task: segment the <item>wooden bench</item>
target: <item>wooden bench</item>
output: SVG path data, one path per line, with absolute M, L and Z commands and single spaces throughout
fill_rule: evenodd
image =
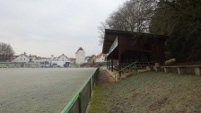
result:
M 155 66 L 154 68 L 156 72 L 157 70 L 157 72 L 161 69 L 163 69 L 165 73 L 173 72 L 174 74 L 175 70 L 180 76 L 180 74 L 184 74 L 187 73 L 187 70 L 192 69 L 193 69 L 193 70 L 195 74 L 196 75 L 201 76 L 201 65 L 185 65 L 181 66 Z

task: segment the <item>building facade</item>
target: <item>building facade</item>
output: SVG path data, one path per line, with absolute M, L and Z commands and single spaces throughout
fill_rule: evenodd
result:
M 30 61 L 29 55 L 28 57 L 25 53 L 23 54 L 22 54 L 14 58 L 11 62 L 22 63 L 29 63 Z
M 96 56 L 96 58 L 95 62 L 104 62 L 105 60 L 106 54 L 100 53 L 100 54 Z
M 51 66 L 54 67 L 69 67 L 70 62 L 71 63 L 70 59 L 65 55 L 63 54 L 57 57 L 55 57 L 52 55 L 51 57 L 51 61 L 49 62 L 51 62 Z
M 76 64 L 80 64 L 79 65 L 84 63 L 85 59 L 85 53 L 82 47 L 80 47 L 75 54 L 76 60 Z
M 108 68 L 112 68 L 112 72 L 114 67 L 113 63 L 116 59 L 118 62 L 118 69 L 120 69 L 128 65 L 133 62 L 144 63 L 146 63 L 146 65 L 164 65 L 165 61 L 165 47 L 164 49 L 165 42 L 168 37 L 169 36 L 150 34 L 151 33 L 146 33 L 132 32 L 115 30 L 107 29 L 105 31 L 105 35 L 103 44 L 103 48 L 102 52 L 107 55 L 107 63 Z

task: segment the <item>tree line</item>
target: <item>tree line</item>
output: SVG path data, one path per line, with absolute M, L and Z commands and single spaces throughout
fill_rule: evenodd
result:
M 98 28 L 100 32 L 100 43 L 102 43 L 104 38 L 104 29 L 112 29 L 116 30 L 129 31 L 146 33 L 150 33 L 162 35 L 168 35 L 169 37 L 165 43 L 166 51 L 166 59 L 175 58 L 179 61 L 201 61 L 201 22 L 201 0 L 130 0 L 125 2 L 122 6 L 112 13 L 110 15 Z
M 1 42 L 0 45 L 0 61 L 9 61 L 13 58 L 14 54 L 14 51 L 10 44 L 8 44 Z

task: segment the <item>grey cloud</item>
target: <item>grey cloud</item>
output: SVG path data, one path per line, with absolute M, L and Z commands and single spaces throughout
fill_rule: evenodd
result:
M 64 53 L 68 56 L 74 57 L 75 51 L 81 46 L 83 47 L 88 55 L 94 54 L 98 54 L 101 50 L 102 47 L 98 46 L 99 41 L 97 28 L 100 24 L 100 22 L 105 20 L 109 15 L 113 11 L 121 4 L 127 0 L 0 0 L 0 38 L 2 42 L 9 43 L 12 45 L 17 55 L 25 51 L 30 54 L 34 54 L 42 56 L 49 56 L 52 54 L 59 55 Z

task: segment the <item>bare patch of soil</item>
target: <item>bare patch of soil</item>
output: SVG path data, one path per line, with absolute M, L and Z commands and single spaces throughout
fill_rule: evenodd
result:
M 155 110 L 161 108 L 164 104 L 168 102 L 168 98 L 166 97 L 161 99 L 160 99 L 155 102 L 151 105 L 150 105 L 149 109 L 150 107 L 150 110 Z

